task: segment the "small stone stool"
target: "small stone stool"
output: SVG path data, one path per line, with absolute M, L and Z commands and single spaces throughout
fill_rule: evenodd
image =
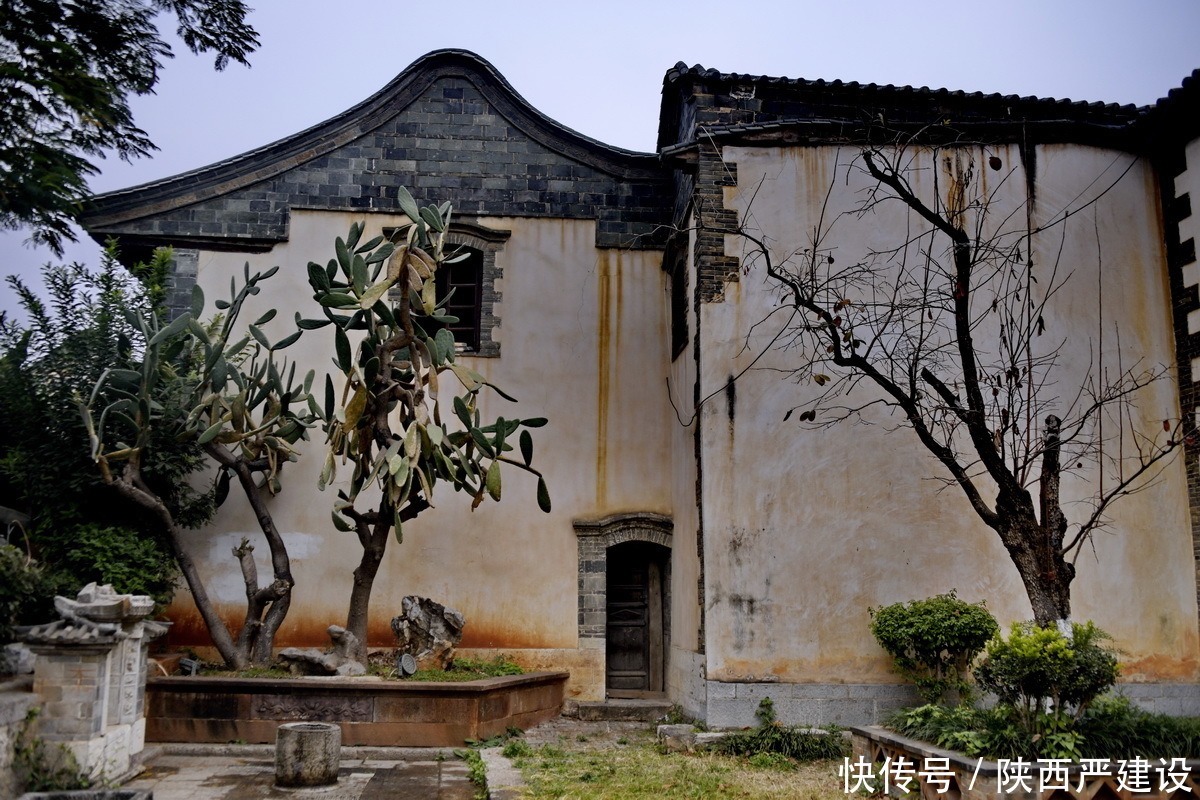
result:
M 282 723 L 277 729 L 275 764 L 275 785 L 285 787 L 325 786 L 337 783 L 341 745 L 341 731 L 339 726 L 330 723 L 308 722 Z

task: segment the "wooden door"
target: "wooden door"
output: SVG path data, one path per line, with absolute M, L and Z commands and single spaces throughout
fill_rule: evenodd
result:
M 610 549 L 607 570 L 607 620 L 606 679 L 608 697 L 640 697 L 660 693 L 663 689 L 663 670 L 662 571 L 658 562 L 650 558 L 645 548 L 617 548 Z

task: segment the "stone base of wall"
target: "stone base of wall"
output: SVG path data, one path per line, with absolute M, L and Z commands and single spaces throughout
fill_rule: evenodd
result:
M 1127 697 L 1135 704 L 1152 713 L 1159 713 L 1175 716 L 1200 717 L 1200 684 L 1167 684 L 1163 683 L 1143 684 L 1130 683 L 1117 685 L 1117 692 Z
M 695 719 L 705 719 L 707 712 L 707 682 L 705 676 L 705 656 L 699 653 L 672 647 L 668 652 L 666 681 L 667 695 L 671 702 L 678 704 L 686 715 Z
M 871 724 L 881 719 L 892 709 L 921 704 L 921 700 L 911 685 L 865 684 L 842 684 L 738 683 L 707 681 L 707 705 L 705 721 L 712 728 L 738 728 L 758 725 L 755 713 L 761 700 L 768 697 L 772 700 L 777 717 L 783 724 L 818 727 L 834 724 L 845 726 Z
M 757 725 L 755 711 L 763 697 L 771 697 L 778 719 L 785 724 L 819 727 L 830 724 L 846 726 L 878 724 L 893 709 L 920 704 L 924 702 L 910 685 L 846 684 L 733 683 L 706 681 L 706 703 L 702 714 L 688 710 L 688 714 L 704 719 L 712 728 L 737 728 Z M 1160 684 L 1119 684 L 1116 690 L 1137 705 L 1151 712 L 1180 716 L 1200 716 L 1200 684 Z M 671 700 L 683 704 L 682 695 L 671 692 Z

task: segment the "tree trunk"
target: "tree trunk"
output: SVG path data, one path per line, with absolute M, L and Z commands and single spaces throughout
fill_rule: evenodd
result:
M 388 531 L 385 526 L 382 534 L 377 530 L 370 532 L 368 544 L 364 546 L 359 565 L 354 571 L 352 588 L 346 626 L 347 630 L 357 638 L 358 650 L 355 654 L 356 659 L 365 664 L 366 660 L 370 599 L 374 581 L 384 556 Z
M 1053 545 L 1054 533 L 1038 522 L 1030 494 L 1023 489 L 1015 493 L 1002 493 L 996 502 L 1000 524 L 997 531 L 1020 575 L 1033 611 L 1036 624 L 1046 626 L 1068 618 L 1070 614 L 1070 584 L 1075 574 L 1074 566 L 1067 561 L 1059 548 Z
M 112 478 L 106 475 L 106 481 L 124 497 L 152 512 L 159 521 L 170 549 L 192 594 L 194 602 L 208 630 L 214 645 L 230 669 L 239 670 L 246 667 L 244 655 L 238 650 L 228 629 L 216 611 L 191 558 L 182 545 L 180 531 L 170 511 L 161 500 L 134 484 L 132 478 Z
M 205 451 L 219 463 L 233 470 L 255 515 L 269 548 L 274 579 L 270 585 L 261 589 L 247 585 L 247 616 L 238 643 L 241 658 L 250 664 L 264 666 L 272 659 L 275 636 L 289 609 L 294 580 L 290 568 L 290 558 L 284 541 L 277 529 L 256 481 L 254 467 L 243 458 L 231 453 L 221 445 L 210 443 L 205 446 Z

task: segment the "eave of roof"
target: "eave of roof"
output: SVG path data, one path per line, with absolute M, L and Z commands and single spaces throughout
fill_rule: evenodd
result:
M 697 65 L 690 67 L 680 61 L 664 75 L 663 99 L 658 145 L 661 152 L 686 143 L 677 141 L 678 106 L 691 91 L 688 81 L 700 81 L 712 85 L 735 87 L 761 87 L 808 101 L 819 111 L 812 118 L 797 117 L 757 123 L 793 125 L 809 122 L 819 125 L 834 122 L 859 122 L 847 114 L 836 113 L 843 108 L 923 108 L 932 111 L 969 111 L 977 126 L 989 121 L 1007 125 L 1021 120 L 1051 123 L 1061 130 L 1068 126 L 1092 127 L 1110 132 L 1130 126 L 1148 113 L 1152 107 L 1025 96 L 879 84 L 727 73 Z

